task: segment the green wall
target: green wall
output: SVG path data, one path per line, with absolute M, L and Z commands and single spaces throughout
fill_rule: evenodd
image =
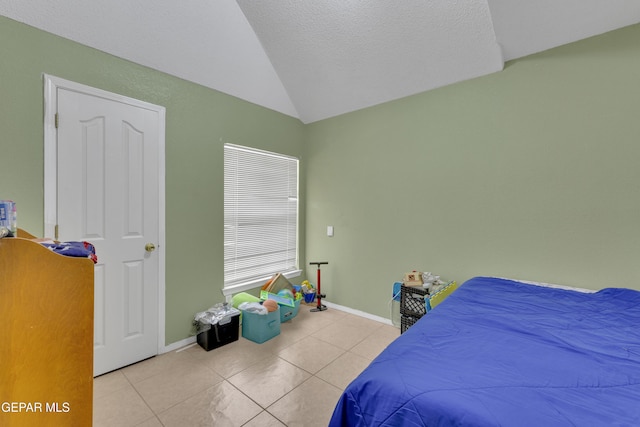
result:
M 19 226 L 40 236 L 43 230 L 43 73 L 146 101 L 166 107 L 166 345 L 190 336 L 192 315 L 224 299 L 221 292 L 223 279 L 223 143 L 228 142 L 270 150 L 301 157 L 303 153 L 304 126 L 298 120 L 241 100 L 129 62 L 13 21 L 0 16 L 0 197 L 17 201 Z M 304 219 L 304 196 L 300 202 Z M 302 158 L 301 171 L 306 167 Z
M 392 285 L 408 270 L 432 271 L 460 283 L 475 275 L 492 275 L 594 288 L 609 286 L 640 288 L 640 24 L 508 63 L 501 72 L 308 125 L 307 145 L 307 257 L 330 261 L 323 271 L 322 287 L 329 301 L 388 318 Z M 335 226 L 335 237 L 326 237 L 326 225 Z

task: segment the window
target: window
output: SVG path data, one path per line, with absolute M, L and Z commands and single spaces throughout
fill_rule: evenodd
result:
M 298 274 L 298 159 L 274 153 L 229 144 L 224 145 L 224 290 L 241 291 L 265 282 L 276 273 L 282 273 L 290 277 Z

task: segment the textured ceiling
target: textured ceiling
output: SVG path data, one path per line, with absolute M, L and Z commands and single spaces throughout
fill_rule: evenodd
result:
M 282 0 L 265 1 L 239 0 L 240 7 L 251 24 L 286 88 L 303 121 L 307 122 L 332 116 L 500 70 L 503 65 L 500 49 L 496 43 L 487 2 L 474 0 L 444 1 L 404 0 L 399 2 L 381 1 L 316 1 Z
M 229 94 L 300 119 L 308 123 L 501 70 L 506 61 L 640 22 L 640 0 L 405 0 L 398 2 L 382 0 L 194 0 L 183 2 L 172 0 L 58 0 L 0 0 L 0 14 L 10 18 L 123 58 Z

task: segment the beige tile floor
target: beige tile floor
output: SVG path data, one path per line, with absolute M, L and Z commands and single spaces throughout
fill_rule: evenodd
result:
M 399 328 L 331 308 L 322 312 L 310 312 L 311 306 L 302 304 L 297 317 L 281 325 L 281 334 L 261 345 L 240 337 L 237 341 L 207 352 L 197 345 L 164 354 L 96 378 L 94 382 L 94 426 L 167 426 L 243 426 L 252 427 L 299 426 L 326 426 L 341 392 L 389 343 L 399 336 Z

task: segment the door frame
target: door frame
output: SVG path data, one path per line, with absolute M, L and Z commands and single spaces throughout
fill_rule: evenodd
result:
M 57 138 L 56 123 L 57 101 L 57 89 L 63 89 L 73 91 L 135 106 L 157 112 L 159 119 L 158 140 L 159 146 L 159 160 L 158 170 L 159 188 L 158 207 L 159 211 L 158 238 L 156 253 L 159 259 L 158 284 L 158 332 L 157 343 L 158 355 L 168 351 L 165 345 L 165 311 L 166 305 L 165 282 L 165 150 L 165 133 L 166 111 L 165 107 L 95 88 L 47 74 L 43 74 L 44 82 L 44 236 L 54 236 L 57 222 Z

